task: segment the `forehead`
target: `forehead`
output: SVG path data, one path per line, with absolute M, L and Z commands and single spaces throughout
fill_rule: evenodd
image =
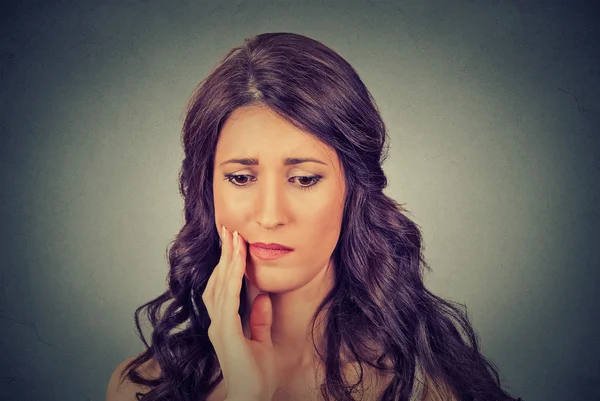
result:
M 216 151 L 218 158 L 244 156 L 253 156 L 268 163 L 270 158 L 274 163 L 286 157 L 317 157 L 328 163 L 338 164 L 336 152 L 312 134 L 299 129 L 264 106 L 251 106 L 235 110 L 224 123 L 220 133 Z

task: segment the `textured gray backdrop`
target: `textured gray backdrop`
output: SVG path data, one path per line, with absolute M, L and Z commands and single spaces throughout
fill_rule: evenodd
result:
M 384 166 L 389 178 L 388 194 L 405 204 L 424 231 L 427 258 L 434 269 L 426 285 L 438 294 L 466 304 L 486 356 L 497 364 L 505 387 L 526 401 L 600 400 L 599 282 L 600 60 L 598 2 L 535 3 L 526 1 L 327 1 L 113 1 L 71 1 L 3 2 L 0 14 L 0 110 L 1 272 L 0 347 L 2 400 L 102 401 L 110 374 L 118 363 L 143 349 L 133 330 L 133 309 L 164 291 L 167 266 L 164 251 L 182 223 L 182 203 L 177 190 L 177 175 L 182 156 L 179 139 L 184 108 L 192 90 L 221 56 L 248 36 L 266 31 L 290 31 L 308 35 L 335 49 L 356 68 L 378 102 L 391 136 L 390 158 Z

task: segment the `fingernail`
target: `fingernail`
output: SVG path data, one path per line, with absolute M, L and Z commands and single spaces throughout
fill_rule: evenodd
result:
M 238 246 L 239 245 L 238 242 L 239 242 L 238 235 L 237 231 L 234 231 L 233 238 L 234 246 L 237 252 Z
M 223 224 L 222 226 L 221 233 L 222 234 L 222 238 L 224 241 L 226 233 L 226 228 Z

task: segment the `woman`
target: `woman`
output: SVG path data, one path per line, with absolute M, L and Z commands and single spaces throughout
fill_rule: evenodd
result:
M 477 339 L 466 314 L 459 307 L 432 294 L 423 286 L 423 269 L 429 267 L 422 256 L 421 233 L 400 205 L 382 193 L 388 183 L 381 166 L 387 155 L 387 132 L 374 100 L 352 67 L 333 50 L 307 37 L 289 33 L 268 33 L 246 39 L 244 45 L 231 50 L 198 88 L 190 104 L 183 128 L 184 159 L 180 177 L 180 189 L 185 201 L 185 224 L 169 250 L 169 290 L 135 311 L 136 326 L 147 351 L 125 361 L 116 368 L 108 386 L 107 400 L 147 400 L 250 400 L 474 400 L 515 400 L 501 388 L 495 367 L 480 354 Z M 153 327 L 151 347 L 144 340 L 137 316 L 144 307 Z M 279 250 L 265 249 L 268 243 L 276 243 Z

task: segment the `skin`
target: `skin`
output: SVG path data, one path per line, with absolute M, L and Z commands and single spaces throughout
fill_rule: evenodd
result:
M 278 357 L 279 370 L 286 377 L 305 377 L 315 370 L 315 352 L 310 333 L 310 323 L 318 305 L 333 286 L 335 275 L 335 267 L 331 257 L 340 235 L 346 186 L 342 166 L 335 151 L 312 135 L 295 127 L 264 106 L 251 106 L 235 110 L 222 127 L 214 160 L 213 190 L 215 210 L 215 223 L 218 230 L 224 224 L 230 232 L 238 231 L 244 247 L 253 242 L 278 243 L 295 249 L 281 259 L 265 261 L 256 257 L 246 248 L 246 267 L 244 279 L 249 290 L 247 294 L 250 305 L 259 292 L 269 292 L 272 305 L 272 317 L 271 338 Z M 318 159 L 324 163 L 307 162 L 295 165 L 284 165 L 283 161 L 286 157 Z M 256 158 L 260 164 L 251 166 L 235 163 L 221 164 L 232 158 Z M 249 316 L 242 316 L 244 334 L 249 338 Z M 317 182 L 308 178 L 317 175 L 323 178 L 308 190 L 302 190 Z M 315 333 L 316 343 L 321 346 L 321 333 L 317 327 Z M 229 183 L 226 176 L 230 174 L 236 175 Z
M 309 134 L 298 129 L 265 107 L 252 106 L 236 110 L 224 124 L 218 141 L 214 162 L 213 190 L 216 228 L 220 231 L 222 224 L 228 228 L 227 241 L 229 245 L 234 231 L 239 232 L 244 256 L 245 281 L 248 289 L 247 295 L 250 305 L 261 291 L 269 294 L 272 308 L 271 340 L 275 350 L 277 371 L 282 379 L 272 401 L 319 400 L 318 386 L 323 380 L 323 368 L 317 359 L 310 333 L 310 323 L 318 305 L 334 284 L 335 266 L 331 258 L 340 234 L 346 185 L 342 166 L 335 151 Z M 119 365 L 111 377 L 107 391 L 107 401 L 127 401 L 135 399 L 135 392 L 149 390 L 129 382 L 119 385 L 119 375 L 131 358 Z M 247 242 L 279 243 L 294 248 L 292 253 L 273 261 L 261 261 L 247 250 Z M 368 388 L 365 401 L 376 400 L 388 384 L 391 377 L 381 377 L 364 366 L 367 371 L 362 383 Z M 160 378 L 160 368 L 153 357 L 138 372 L 147 378 Z M 327 164 L 308 163 L 286 166 L 282 163 L 285 157 L 315 158 Z M 227 389 L 222 381 L 209 397 L 209 401 L 222 401 L 227 399 Z M 221 164 L 229 159 L 251 157 L 259 160 L 259 165 Z M 351 363 L 345 373 L 350 382 L 356 382 L 359 376 L 357 367 Z M 251 339 L 250 316 L 242 316 L 242 327 L 245 337 Z M 297 177 L 322 176 L 321 181 L 310 190 L 299 189 L 315 182 Z M 321 339 L 323 333 L 317 323 L 315 335 L 316 344 L 324 351 Z M 435 398 L 439 394 L 433 391 L 427 400 L 458 399 L 446 397 Z M 240 175 L 229 182 L 225 178 L 226 174 Z

